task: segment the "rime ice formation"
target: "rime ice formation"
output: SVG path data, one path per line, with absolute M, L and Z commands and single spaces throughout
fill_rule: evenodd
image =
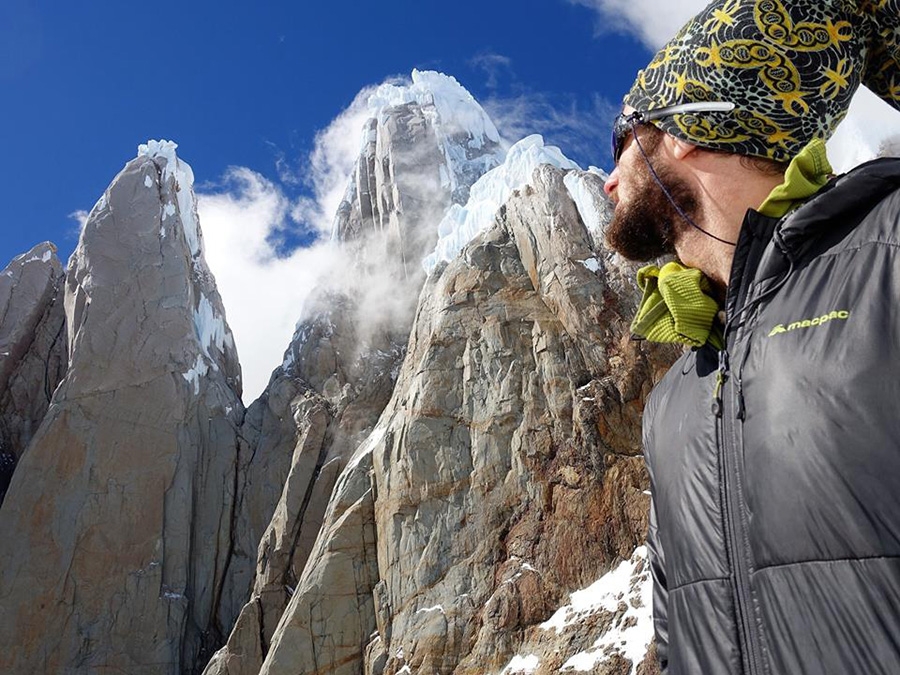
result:
M 565 169 L 577 169 L 578 165 L 565 157 L 556 146 L 546 146 L 541 135 L 533 135 L 521 140 L 510 148 L 503 163 L 482 176 L 472 187 L 465 206 L 453 204 L 438 226 L 439 239 L 434 251 L 424 259 L 423 266 L 430 273 L 440 261 L 448 262 L 457 256 L 464 246 L 478 234 L 489 228 L 500 208 L 516 189 L 522 188 L 530 182 L 534 171 L 542 163 Z

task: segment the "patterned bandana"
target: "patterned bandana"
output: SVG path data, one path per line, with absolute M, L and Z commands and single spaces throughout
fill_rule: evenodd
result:
M 642 111 L 688 102 L 721 101 L 736 103 L 735 110 L 725 113 L 679 114 L 652 122 L 674 136 L 703 147 L 786 162 L 798 154 L 813 138 L 828 139 L 845 116 L 854 93 L 861 83 L 896 108 L 900 109 L 900 0 L 715 0 L 680 31 L 639 75 L 624 103 Z

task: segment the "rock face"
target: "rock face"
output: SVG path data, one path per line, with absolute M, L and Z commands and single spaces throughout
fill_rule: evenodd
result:
M 296 592 L 305 565 L 318 563 L 319 553 L 310 556 L 327 509 L 338 477 L 353 452 L 371 431 L 391 396 L 406 346 L 418 294 L 425 276 L 420 262 L 437 240 L 436 224 L 453 199 L 464 199 L 472 182 L 497 163 L 498 143 L 490 138 L 475 137 L 454 121 L 460 113 L 488 118 L 456 82 L 448 79 L 426 84 L 437 89 L 438 98 L 420 82 L 409 89 L 388 86 L 373 97 L 360 156 L 335 220 L 333 239 L 345 252 L 353 279 L 323 284 L 314 291 L 280 368 L 276 369 L 264 394 L 248 410 L 242 433 L 249 461 L 241 470 L 234 570 L 253 578 L 252 590 L 227 644 L 211 661 L 205 673 L 235 675 L 259 672 L 282 614 Z M 458 97 L 455 106 L 441 105 L 440 92 Z
M 624 279 L 630 270 L 598 252 L 565 187 L 562 171 L 542 166 L 530 187 L 515 195 L 498 216 L 494 228 L 470 244 L 460 258 L 432 277 L 423 290 L 406 358 L 392 398 L 378 424 L 342 474 L 310 560 L 275 635 L 260 673 L 499 673 L 520 648 L 523 635 L 564 605 L 568 592 L 584 587 L 620 560 L 630 558 L 645 536 L 648 482 L 641 459 L 639 420 L 645 396 L 675 354 L 632 341 L 627 326 L 637 300 L 635 288 Z M 604 629 L 601 625 L 553 646 L 571 654 L 588 649 Z M 621 665 L 603 672 L 626 673 L 635 665 L 622 655 L 611 654 Z M 556 672 L 557 661 L 540 672 Z
M 64 274 L 54 246 L 47 241 L 14 259 L 0 275 L 0 505 L 11 478 L 12 472 L 45 415 L 52 395 L 66 371 L 67 359 L 63 291 Z
M 154 144 L 126 166 L 92 211 L 64 281 L 69 367 L 42 423 L 17 467 L 0 515 L 0 593 L 5 621 L 0 622 L 0 671 L 7 673 L 70 672 L 189 673 L 222 641 L 223 626 L 230 627 L 235 611 L 222 604 L 222 589 L 229 570 L 241 403 L 239 366 L 218 294 L 204 260 L 191 191 L 191 170 L 176 159 L 172 144 Z

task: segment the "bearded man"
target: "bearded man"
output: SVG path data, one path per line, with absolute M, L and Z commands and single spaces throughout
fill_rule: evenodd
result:
M 832 175 L 823 144 L 843 118 L 860 83 L 900 109 L 900 0 L 717 0 L 691 20 L 638 76 L 614 128 L 613 151 L 617 166 L 604 187 L 617 207 L 606 235 L 611 246 L 630 259 L 647 260 L 674 253 L 679 261 L 640 270 L 639 281 L 645 297 L 631 329 L 646 339 L 690 346 L 654 391 L 644 413 L 644 446 L 653 489 L 648 545 L 654 580 L 654 619 L 662 671 L 674 675 L 900 674 L 900 213 L 900 159 L 878 159 L 837 178 Z

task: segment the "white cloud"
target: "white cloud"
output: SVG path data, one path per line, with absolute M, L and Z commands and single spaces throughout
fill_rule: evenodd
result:
M 845 172 L 861 163 L 880 155 L 898 154 L 900 146 L 900 113 L 882 100 L 865 87 L 861 87 L 854 98 L 848 115 L 828 144 L 828 154 L 834 169 L 839 173 Z
M 198 194 L 198 211 L 204 236 L 206 259 L 216 278 L 217 285 L 225 305 L 228 322 L 234 334 L 243 373 L 245 402 L 251 402 L 262 392 L 273 369 L 280 364 L 307 296 L 320 277 L 334 269 L 336 256 L 329 243 L 318 243 L 309 248 L 299 249 L 286 257 L 278 257 L 276 236 L 285 229 L 299 226 L 289 218 L 290 204 L 279 188 L 249 169 L 237 168 L 228 174 L 225 192 Z
M 501 76 L 512 72 L 512 59 L 504 55 L 490 52 L 482 52 L 468 61 L 470 66 L 482 70 L 485 74 L 487 78 L 485 84 L 490 89 L 495 89 L 498 85 Z
M 357 251 L 375 255 L 387 245 L 375 235 L 359 243 L 358 251 L 331 243 L 332 222 L 346 190 L 361 150 L 364 123 L 371 115 L 366 103 L 374 88 L 364 89 L 351 105 L 316 137 L 305 178 L 311 194 L 292 202 L 280 186 L 247 168 L 231 168 L 220 189 L 196 189 L 207 262 L 215 277 L 237 345 L 244 381 L 244 401 L 249 403 L 262 393 L 273 370 L 281 364 L 298 321 L 304 318 L 304 305 L 317 287 L 343 292 L 358 301 L 356 321 L 361 341 L 367 340 L 368 329 L 377 330 L 402 324 L 410 319 L 409 301 L 418 295 L 418 281 L 403 282 L 405 275 L 396 265 L 368 262 Z M 292 232 L 319 234 L 317 242 L 282 256 L 283 243 Z M 364 263 L 368 268 L 364 275 L 357 268 Z
M 87 222 L 89 216 L 89 212 L 85 210 L 81 209 L 68 214 L 68 218 L 78 223 L 78 233 L 80 233 L 84 228 Z
M 694 15 L 708 5 L 707 0 L 680 0 L 676 2 L 669 0 L 568 0 L 574 4 L 582 5 L 593 9 L 598 13 L 597 30 L 598 35 L 614 32 L 626 33 L 634 36 L 652 50 L 658 49 L 677 33 L 680 28 Z

